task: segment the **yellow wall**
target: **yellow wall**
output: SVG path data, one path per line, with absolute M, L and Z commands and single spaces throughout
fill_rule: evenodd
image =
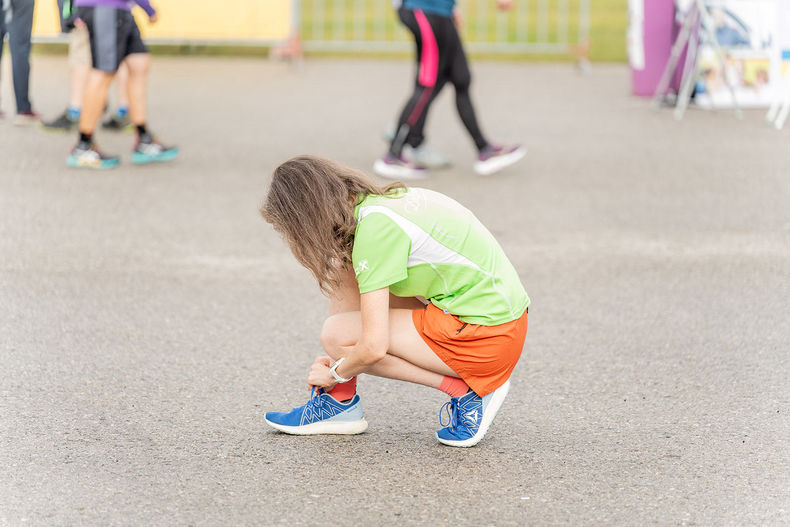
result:
M 284 40 L 290 35 L 292 22 L 292 9 L 291 0 L 223 0 L 215 2 L 196 0 L 151 0 L 159 17 L 158 23 L 153 25 L 148 24 L 146 14 L 137 7 L 134 12 L 144 38 L 160 40 L 186 41 L 190 40 L 227 42 L 252 41 L 273 41 Z M 37 0 L 34 24 L 34 35 L 40 37 L 54 37 L 60 33 L 56 0 Z

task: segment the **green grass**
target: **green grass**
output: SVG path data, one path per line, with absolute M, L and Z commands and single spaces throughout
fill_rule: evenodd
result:
M 592 61 L 615 62 L 623 62 L 627 61 L 626 48 L 626 30 L 628 21 L 627 0 L 592 0 L 592 4 L 590 16 L 590 39 L 591 43 L 590 56 Z

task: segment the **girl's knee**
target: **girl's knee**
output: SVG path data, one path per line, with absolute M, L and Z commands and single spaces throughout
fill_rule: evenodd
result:
M 343 340 L 344 332 L 342 328 L 343 324 L 341 323 L 342 317 L 338 315 L 332 315 L 326 319 L 322 327 L 320 338 L 321 345 L 325 351 L 330 357 L 334 358 L 340 354 L 340 349 L 343 344 Z

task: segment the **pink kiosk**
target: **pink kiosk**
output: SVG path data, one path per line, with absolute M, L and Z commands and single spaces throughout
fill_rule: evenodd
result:
M 675 0 L 629 0 L 628 56 L 631 69 L 633 95 L 648 97 L 653 96 L 670 56 L 672 46 L 679 31 L 675 21 Z M 680 82 L 679 74 L 673 79 L 672 88 L 677 89 Z M 685 60 L 681 56 L 681 63 Z

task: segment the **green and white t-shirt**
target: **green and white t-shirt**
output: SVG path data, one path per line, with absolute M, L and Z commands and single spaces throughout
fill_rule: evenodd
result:
M 417 188 L 410 188 L 387 196 L 372 195 L 366 197 L 355 207 L 355 216 L 358 221 L 354 241 L 352 259 L 361 294 L 387 287 L 394 295 L 403 297 L 420 296 L 465 322 L 489 326 L 497 325 L 518 319 L 529 305 L 530 301 L 514 268 L 493 236 L 469 210 L 450 198 L 434 191 Z

